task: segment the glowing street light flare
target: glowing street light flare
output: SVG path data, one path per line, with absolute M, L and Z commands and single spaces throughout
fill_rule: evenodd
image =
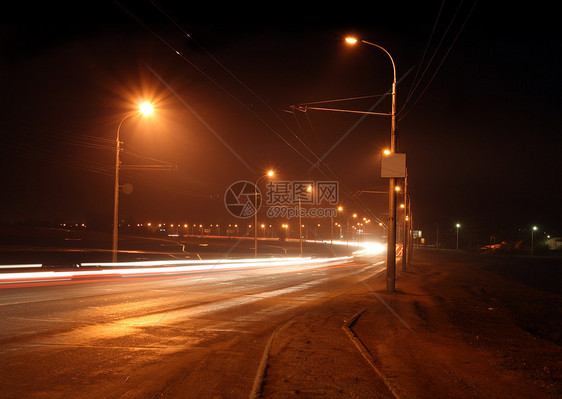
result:
M 115 171 L 114 178 L 114 198 L 113 221 L 112 246 L 112 259 L 115 263 L 117 259 L 118 247 L 118 218 L 119 196 L 120 184 L 119 186 L 120 158 L 121 146 L 120 133 L 121 127 L 126 120 L 131 117 L 139 114 L 136 112 L 128 114 L 122 118 L 117 128 L 116 137 Z M 144 115 L 149 115 L 153 110 L 151 103 L 145 102 L 139 108 L 140 113 Z
M 153 112 L 153 106 L 152 104 L 148 102 L 145 102 L 140 105 L 140 112 L 144 115 L 146 116 L 152 114 Z

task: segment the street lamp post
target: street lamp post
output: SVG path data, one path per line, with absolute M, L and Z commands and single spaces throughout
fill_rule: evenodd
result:
M 140 113 L 144 115 L 152 114 L 153 108 L 151 104 L 146 102 L 141 105 L 139 110 L 125 116 L 119 123 L 116 134 L 116 148 L 115 169 L 114 192 L 114 201 L 113 224 L 112 251 L 112 261 L 117 262 L 118 242 L 118 214 L 119 192 L 119 180 L 120 158 L 121 145 L 120 138 L 120 130 L 125 120 Z
M 301 199 L 299 195 L 298 203 L 298 207 L 299 227 L 299 233 L 300 253 L 301 258 L 303 255 L 303 244 L 302 223 L 302 218 L 301 203 Z M 306 189 L 307 193 L 312 191 L 312 186 L 308 185 Z M 307 236 L 308 234 L 308 229 L 307 231 Z
M 409 254 L 408 242 L 409 238 L 409 211 L 410 201 L 408 193 L 407 175 L 404 181 L 404 219 L 403 223 L 404 231 L 403 242 L 402 265 L 402 271 L 406 271 L 408 266 Z
M 459 243 L 458 239 L 459 235 L 459 228 L 461 227 L 460 223 L 457 223 L 456 226 L 456 248 L 457 252 L 459 248 Z
M 331 216 L 331 233 L 330 248 L 332 251 L 333 237 L 333 224 L 334 226 L 333 216 Z M 343 207 L 338 205 L 337 212 L 341 212 L 343 209 Z M 341 236 L 341 233 L 340 234 Z M 341 237 L 340 238 L 341 240 Z
M 271 177 L 274 175 L 274 172 L 270 170 L 264 175 L 258 178 L 254 186 L 254 255 L 256 259 L 258 255 L 257 242 L 257 225 L 258 227 L 257 220 L 258 209 L 257 204 L 257 195 L 258 197 L 257 190 L 258 184 L 259 182 L 262 178 Z
M 392 177 L 389 180 L 389 215 L 387 235 L 387 259 L 386 282 L 386 292 L 395 292 L 396 264 L 396 195 L 395 190 L 396 182 L 396 178 Z M 389 52 L 381 46 L 364 40 L 360 40 L 362 43 L 379 48 L 387 54 L 392 64 L 393 72 L 393 80 L 391 94 L 391 126 L 390 153 L 395 153 L 397 149 L 396 124 L 396 69 L 394 61 Z M 358 39 L 346 38 L 346 41 L 351 44 L 356 43 Z
M 534 232 L 538 229 L 537 226 L 533 226 L 531 230 L 531 256 L 535 255 L 534 254 Z

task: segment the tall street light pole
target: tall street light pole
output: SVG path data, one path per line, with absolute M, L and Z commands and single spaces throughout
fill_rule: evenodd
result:
M 409 265 L 409 249 L 408 245 L 410 228 L 409 227 L 409 215 L 410 201 L 408 192 L 407 175 L 404 181 L 404 219 L 403 223 L 404 231 L 403 242 L 402 265 L 402 271 L 406 271 Z
M 125 120 L 140 113 L 147 116 L 153 112 L 153 106 L 146 102 L 141 105 L 139 110 L 125 116 L 120 122 L 117 129 L 116 138 L 116 147 L 115 170 L 114 193 L 113 231 L 112 244 L 112 261 L 117 262 L 118 242 L 118 215 L 119 193 L 119 187 L 120 153 L 121 149 L 120 132 L 121 127 Z
M 531 230 L 531 256 L 535 255 L 534 254 L 534 232 L 537 230 L 537 226 L 533 226 Z
M 298 203 L 298 208 L 299 216 L 298 214 L 299 222 L 299 239 L 300 253 L 300 257 L 303 257 L 303 244 L 302 223 L 301 204 L 301 199 L 299 196 Z
M 330 248 L 332 251 L 333 235 L 333 224 L 334 226 L 333 216 L 331 216 L 331 235 Z M 336 216 L 338 213 L 343 211 L 343 207 L 338 205 L 337 212 Z M 341 239 L 341 232 L 340 233 L 340 241 Z M 340 230 L 341 231 L 341 227 Z
M 274 171 L 268 171 L 268 173 L 258 178 L 254 186 L 254 255 L 256 259 L 258 255 L 257 238 L 257 233 L 258 227 L 257 229 L 258 224 L 257 219 L 258 214 L 257 199 L 258 195 L 257 190 L 258 184 L 259 182 L 262 178 L 271 177 L 274 175 Z
M 459 242 L 458 240 L 459 236 L 459 228 L 461 227 L 460 223 L 457 223 L 456 226 L 456 248 L 457 252 L 459 248 Z
M 299 227 L 299 233 L 300 253 L 300 257 L 304 256 L 303 255 L 303 246 L 302 221 L 301 200 L 300 196 L 299 195 L 298 203 L 298 207 Z M 312 186 L 308 185 L 306 189 L 307 192 L 312 192 Z M 308 234 L 308 229 L 307 231 L 307 236 Z
M 395 292 L 396 264 L 396 195 L 395 191 L 396 183 L 396 178 L 389 178 L 389 219 L 387 225 L 387 259 L 386 282 L 386 292 Z M 387 54 L 391 61 L 393 70 L 393 80 L 391 94 L 391 126 L 390 153 L 395 153 L 397 149 L 396 124 L 396 69 L 394 61 L 389 52 L 381 46 L 361 39 L 359 42 L 379 48 Z M 358 39 L 346 38 L 346 41 L 351 44 L 356 43 Z

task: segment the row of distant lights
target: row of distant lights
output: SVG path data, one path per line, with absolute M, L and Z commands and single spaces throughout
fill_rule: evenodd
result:
M 87 224 L 83 223 L 61 223 L 60 226 L 63 227 L 80 227 L 85 228 Z M 202 228 L 207 225 L 199 224 L 183 224 L 183 228 L 196 227 Z M 135 227 L 152 227 L 152 223 L 147 223 L 145 224 L 141 223 L 137 223 Z M 175 225 L 170 223 L 169 228 L 182 227 L 182 225 L 180 224 Z M 159 223 L 157 228 L 166 228 L 166 223 Z M 238 224 L 233 225 L 229 223 L 228 228 L 239 228 Z M 285 223 L 280 226 L 283 228 L 288 228 L 290 225 Z M 209 227 L 220 227 L 220 224 L 210 224 Z M 342 225 L 336 222 L 333 225 L 341 227 Z M 364 218 L 365 223 L 370 223 L 370 220 Z M 265 228 L 267 224 L 261 224 L 261 228 Z M 357 222 L 357 226 L 362 226 L 363 223 Z M 253 224 L 249 224 L 248 227 L 251 228 Z M 267 227 L 273 227 L 270 223 Z M 319 222 L 318 227 L 322 226 Z M 382 222 L 378 224 L 382 226 Z M 131 224 L 128 225 L 130 228 Z M 303 227 L 305 226 L 303 223 Z
M 531 229 L 532 232 L 536 232 L 539 229 L 538 226 L 532 226 Z M 456 223 L 455 226 L 457 230 L 462 227 L 460 223 Z M 547 239 L 551 238 L 551 236 L 545 232 L 542 233 L 545 234 Z M 519 229 L 519 231 L 524 231 L 521 229 Z
M 182 228 L 197 227 L 201 228 L 207 226 L 202 224 L 183 224 Z M 364 218 L 364 223 L 356 222 L 357 226 L 362 226 L 371 222 L 370 219 Z M 182 226 L 181 224 L 174 225 L 173 223 L 168 226 L 171 228 L 177 227 L 175 228 L 181 228 Z M 234 225 L 230 224 L 227 226 L 230 228 L 236 228 L 243 227 L 236 224 Z M 273 227 L 273 225 L 269 224 L 270 225 L 262 224 L 259 226 L 262 228 L 270 227 L 269 228 Z M 163 223 L 158 224 L 158 228 L 165 228 L 167 224 Z M 289 224 L 285 223 L 281 224 L 281 228 L 289 228 Z M 342 223 L 334 222 L 334 226 L 342 227 Z M 209 227 L 220 227 L 220 224 L 210 224 Z M 139 227 L 143 227 L 145 224 L 139 223 L 135 226 Z M 152 227 L 152 223 L 147 223 L 145 227 Z M 317 226 L 321 228 L 322 223 L 318 223 Z M 249 224 L 248 227 L 251 228 L 253 224 Z M 378 225 L 383 226 L 382 221 Z M 305 223 L 301 226 L 305 227 Z M 355 228 L 355 225 L 350 227 Z

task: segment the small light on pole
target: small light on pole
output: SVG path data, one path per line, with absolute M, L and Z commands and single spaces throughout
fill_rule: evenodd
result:
M 298 207 L 299 227 L 299 239 L 300 253 L 300 257 L 304 256 L 303 255 L 303 239 L 302 226 L 303 228 L 302 221 L 301 200 L 299 196 L 298 203 Z M 311 191 L 312 193 L 312 187 L 313 186 L 309 185 L 306 187 L 306 191 L 310 193 Z
M 258 254 L 257 243 L 257 230 L 258 223 L 257 219 L 258 209 L 257 203 L 258 193 L 257 193 L 259 181 L 263 178 L 270 177 L 270 178 L 274 176 L 274 172 L 273 170 L 269 170 L 266 174 L 258 178 L 254 186 L 254 256 L 256 259 Z
M 120 133 L 121 127 L 125 120 L 140 113 L 145 116 L 150 115 L 153 111 L 153 105 L 147 102 L 145 102 L 140 105 L 138 110 L 128 114 L 122 118 L 118 126 L 116 136 L 116 149 L 115 164 L 114 187 L 114 202 L 113 225 L 112 250 L 112 261 L 117 262 L 118 242 L 118 214 L 119 192 L 119 174 L 121 145 L 120 138 Z
M 456 248 L 457 252 L 459 248 L 458 239 L 459 229 L 461 226 L 461 224 L 460 223 L 456 223 Z
M 534 233 L 538 228 L 537 226 L 533 226 L 531 230 L 531 255 L 535 254 L 534 253 Z

